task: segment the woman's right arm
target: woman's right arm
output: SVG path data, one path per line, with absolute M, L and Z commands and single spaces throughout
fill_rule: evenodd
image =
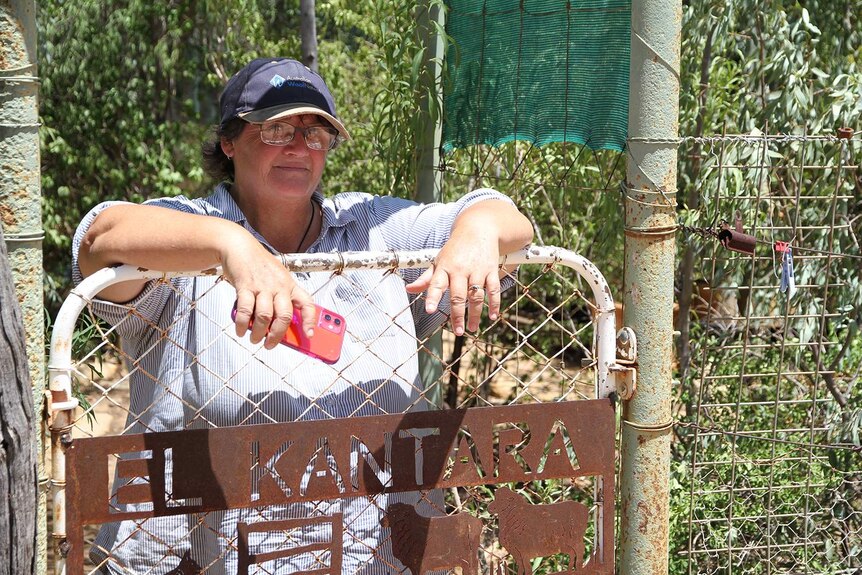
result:
M 156 206 L 120 204 L 105 209 L 97 216 L 85 234 L 79 250 L 78 265 L 84 277 L 104 267 L 127 264 L 160 271 L 187 271 L 204 270 L 221 265 L 226 279 L 237 289 L 236 334 L 244 336 L 252 317 L 251 341 L 256 344 L 266 336 L 265 346 L 270 350 L 278 344 L 290 324 L 294 307 L 299 306 L 302 314 L 304 331 L 309 332 L 314 328 L 314 309 L 312 297 L 298 286 L 289 271 L 243 227 L 231 221 L 211 216 L 192 214 Z M 98 297 L 115 302 L 132 301 L 143 289 L 147 282 L 142 280 L 117 284 L 102 291 Z

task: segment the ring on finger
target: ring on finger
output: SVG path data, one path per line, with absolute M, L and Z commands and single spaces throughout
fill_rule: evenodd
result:
M 482 285 L 477 284 L 473 284 L 469 286 L 469 291 L 472 293 L 484 289 Z

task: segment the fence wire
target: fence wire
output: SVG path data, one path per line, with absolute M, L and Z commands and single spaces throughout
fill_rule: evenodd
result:
M 235 335 L 229 309 L 214 308 L 219 290 L 232 289 L 221 277 L 199 276 L 194 301 L 178 284 L 191 278 L 162 278 L 150 297 L 163 297 L 166 289 L 177 302 L 170 326 L 159 326 L 146 319 L 147 299 L 121 307 L 120 319 L 111 326 L 98 318 L 90 301 L 85 305 L 73 346 L 72 383 L 81 405 L 69 430 L 72 439 L 165 430 L 164 410 L 152 411 L 152 400 L 174 407 L 185 429 L 211 429 L 229 426 L 387 414 L 393 413 L 384 391 L 396 383 L 411 399 L 404 412 L 452 408 L 530 404 L 596 398 L 597 359 L 595 348 L 597 302 L 580 275 L 564 265 L 523 265 L 509 279 L 512 287 L 503 293 L 500 318 L 492 322 L 485 317 L 478 332 L 455 338 L 445 324 L 417 337 L 408 320 L 422 297 L 396 310 L 377 296 L 381 282 L 403 282 L 397 269 L 377 269 L 370 263 L 367 269 L 335 269 L 298 273 L 316 298 L 335 289 L 353 306 L 338 310 L 346 319 L 346 337 L 356 342 L 359 355 L 331 365 L 291 351 L 287 362 Z M 163 555 L 146 573 L 223 573 L 225 557 L 242 550 L 236 533 L 227 529 L 220 513 L 200 513 L 189 517 L 186 533 L 172 533 L 170 544 L 148 519 L 136 520 L 117 545 L 158 545 Z M 467 512 L 484 520 L 479 563 L 483 573 L 515 573 L 515 566 L 495 534 L 497 518 L 487 510 L 494 497 L 493 488 L 482 486 L 418 492 L 411 501 L 427 516 Z M 292 525 L 289 518 L 275 533 L 245 533 L 246 540 L 274 553 L 295 548 L 305 571 L 327 571 L 336 552 L 332 545 L 305 550 L 301 543 L 311 531 L 334 543 L 336 526 Z M 520 496 L 536 504 L 576 500 L 597 514 L 597 477 L 580 477 L 573 480 L 535 481 L 517 485 Z M 128 495 L 142 479 L 126 453 L 111 456 L 109 493 L 95 492 L 116 512 L 128 511 Z M 345 524 L 345 545 L 363 541 L 370 561 L 392 573 L 403 571 L 403 565 L 381 550 L 387 541 L 369 542 L 365 527 Z M 85 529 L 85 573 L 96 573 L 107 565 L 122 568 L 97 539 L 98 524 Z M 216 540 L 225 550 L 209 564 L 197 566 L 184 550 L 188 541 Z M 420 354 L 429 354 L 441 369 L 439 378 L 424 382 L 403 378 L 404 366 L 416 363 Z M 363 359 L 371 356 L 380 369 L 379 386 L 359 385 L 351 367 Z M 565 567 L 570 556 L 564 552 L 533 560 L 535 572 L 553 572 Z M 177 337 L 190 321 L 213 336 L 202 348 Z M 597 552 L 598 519 L 592 519 L 582 537 L 586 559 Z M 304 518 L 324 518 L 332 515 L 330 502 L 305 504 Z M 200 396 L 189 388 L 191 371 L 215 386 L 215 392 Z M 128 330 L 144 332 L 141 343 L 132 351 L 119 336 Z M 182 369 L 170 371 L 158 357 L 174 352 L 184 360 Z M 269 393 L 248 394 L 248 378 L 268 381 Z M 392 345 L 392 333 L 409 334 L 415 344 L 406 349 Z M 210 352 L 228 348 L 244 359 L 226 369 L 227 358 Z M 284 572 L 264 562 L 250 566 L 249 574 Z M 365 505 L 383 511 L 387 504 L 385 497 L 368 496 Z M 442 354 L 425 346 L 437 333 L 442 333 Z M 377 312 L 380 322 L 355 321 L 371 307 Z M 264 508 L 248 516 L 249 522 L 274 519 Z M 242 404 L 229 418 L 217 405 L 221 402 Z M 570 437 L 563 438 L 568 457 L 578 460 Z M 290 410 L 279 406 L 279 395 L 294 397 Z M 342 396 L 337 411 L 332 399 Z
M 859 247 L 860 203 L 859 139 L 757 134 L 681 140 L 680 158 L 697 156 L 701 163 L 683 194 L 693 201 L 682 214 L 680 233 L 679 388 L 674 456 L 671 534 L 674 572 L 695 573 L 858 573 L 862 565 L 862 460 L 859 441 L 862 346 L 858 333 L 862 260 Z M 728 250 L 718 238 L 722 226 L 735 231 L 738 219 L 745 235 L 753 236 L 753 253 Z M 792 271 L 786 256 L 781 241 L 791 245 Z
M 680 189 L 679 268 L 676 424 L 671 475 L 671 573 L 858 573 L 862 566 L 862 459 L 859 449 L 862 342 L 858 330 L 862 293 L 859 239 L 862 190 L 859 139 L 770 134 L 679 139 L 680 159 L 697 158 L 697 169 Z M 582 278 L 556 267 L 521 266 L 515 287 L 504 294 L 504 313 L 496 324 L 483 323 L 480 333 L 457 339 L 443 327 L 442 351 L 417 341 L 418 353 L 434 358 L 443 375 L 416 392 L 416 406 L 469 407 L 592 397 L 591 345 L 593 330 Z M 621 183 L 624 179 L 622 155 L 564 143 L 540 148 L 514 141 L 498 148 L 476 147 L 446 154 L 441 165 L 448 197 L 485 184 L 507 192 L 535 222 L 538 244 L 565 245 L 598 262 L 616 294 L 622 291 Z M 75 380 L 91 407 L 75 423 L 77 436 L 112 433 L 143 426 L 140 414 L 129 413 L 129 377 L 139 369 L 114 338 L 94 320 L 89 323 L 95 336 L 85 353 L 76 355 Z M 463 509 L 493 522 L 486 508 L 492 494 L 485 487 L 447 491 L 443 500 L 426 503 L 448 514 Z M 591 481 L 525 486 L 534 504 L 573 498 L 594 507 Z M 743 232 L 756 238 L 754 255 L 727 250 L 717 238 L 725 221 L 733 230 L 738 213 Z M 511 573 L 513 565 L 493 540 L 483 541 L 482 572 Z M 776 242 L 790 243 L 796 292 L 782 291 L 782 254 L 774 250 Z M 201 426 L 217 425 L 201 406 L 188 406 Z M 560 570 L 562 556 L 535 565 L 536 573 Z M 368 351 L 392 362 L 389 351 L 369 345 Z M 248 417 L 266 419 L 258 406 L 250 405 Z M 232 380 L 225 379 L 222 393 L 232 394 Z M 376 409 L 371 398 L 360 409 Z

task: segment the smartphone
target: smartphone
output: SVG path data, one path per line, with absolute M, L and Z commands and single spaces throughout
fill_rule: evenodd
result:
M 337 362 L 340 356 L 346 329 L 346 319 L 339 314 L 315 304 L 315 327 L 313 336 L 309 337 L 301 331 L 302 321 L 299 311 L 295 309 L 290 325 L 280 343 L 286 345 L 310 356 L 331 364 Z M 235 321 L 236 311 L 236 301 L 230 317 Z

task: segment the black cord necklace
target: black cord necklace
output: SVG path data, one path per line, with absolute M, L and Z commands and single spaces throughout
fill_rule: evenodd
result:
M 301 247 L 305 241 L 312 226 L 314 219 L 315 211 L 314 201 L 311 202 L 312 207 L 312 211 L 310 219 L 306 229 L 295 251 L 296 253 L 300 252 Z

